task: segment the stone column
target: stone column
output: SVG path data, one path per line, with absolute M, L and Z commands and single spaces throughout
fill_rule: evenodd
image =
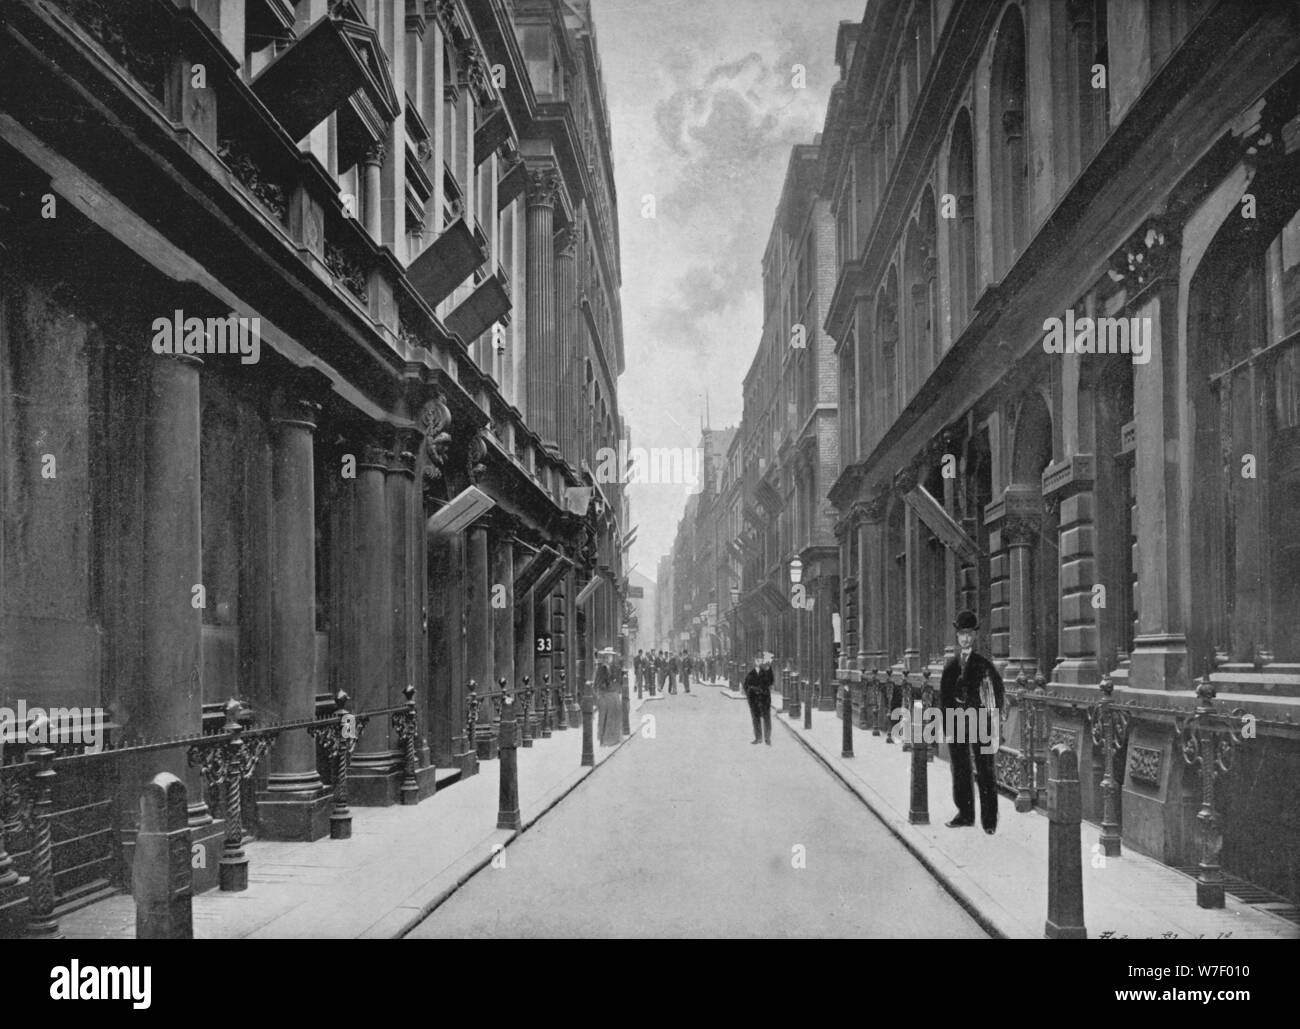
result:
M 1005 678 L 1015 678 L 1021 670 L 1031 679 L 1038 670 L 1034 633 L 1036 613 L 1035 608 L 1035 586 L 1037 571 L 1034 566 L 1034 552 L 1041 530 L 1041 493 L 1031 487 L 1012 485 L 1004 493 L 1005 515 L 1001 527 L 1001 541 L 1006 549 L 1007 569 L 1006 595 L 1008 603 L 1008 661 L 1003 673 Z
M 282 722 L 315 718 L 315 510 L 313 440 L 318 405 L 310 401 L 296 383 L 277 390 L 271 408 L 271 628 L 270 681 L 261 702 L 265 722 Z M 269 754 L 267 787 L 257 795 L 260 835 L 266 839 L 314 841 L 328 835 L 332 797 L 323 786 L 317 771 L 315 742 L 304 731 L 284 732 Z
M 576 465 L 577 439 L 575 416 L 580 399 L 579 383 L 575 382 L 577 317 L 576 232 L 570 227 L 557 233 L 555 247 L 555 264 L 557 291 L 556 302 L 556 323 L 557 359 L 559 363 L 558 426 L 560 451 L 567 460 Z
M 193 603 L 195 585 L 201 584 L 200 359 L 188 356 L 155 356 L 149 360 L 144 434 L 143 567 L 141 687 L 130 724 L 130 739 L 146 741 L 201 733 L 202 724 L 202 614 Z M 149 754 L 138 765 L 138 790 L 158 772 L 170 772 L 186 783 L 193 842 L 205 847 L 208 871 L 196 871 L 195 892 L 215 886 L 225 827 L 215 823 L 203 799 L 207 790 L 197 769 L 188 767 L 184 749 Z
M 378 142 L 367 149 L 363 162 L 363 182 L 364 194 L 363 223 L 366 230 L 377 244 L 382 242 L 382 170 L 387 149 L 384 143 Z
M 354 489 L 355 527 L 351 588 L 345 601 L 356 606 L 356 680 L 352 683 L 340 683 L 353 697 L 349 710 L 359 713 L 389 706 L 392 670 L 392 586 L 389 521 L 385 485 L 388 468 L 388 455 L 377 434 L 365 447 L 357 466 L 357 478 Z M 390 744 L 388 718 L 374 718 L 364 731 L 352 759 L 348 800 L 354 805 L 385 805 L 397 802 L 399 753 Z
M 508 688 L 516 687 L 514 640 L 515 636 L 513 592 L 514 568 L 514 541 L 503 531 L 495 535 L 490 557 L 491 563 L 490 587 L 491 595 L 491 614 L 493 622 L 493 683 L 504 677 Z
M 491 615 L 488 529 L 481 523 L 476 523 L 467 530 L 465 602 L 465 626 L 468 677 L 475 681 L 480 695 L 495 689 L 493 677 L 493 622 Z M 497 744 L 492 725 L 492 708 L 490 702 L 485 701 L 480 704 L 474 739 L 466 741 L 468 749 L 486 760 L 495 758 Z
M 558 444 L 560 357 L 556 341 L 556 306 L 554 232 L 554 212 L 559 186 L 558 176 L 552 168 L 529 169 L 527 196 L 527 248 L 526 355 L 525 414 L 529 425 L 541 436 L 544 446 L 555 448 Z
M 864 673 L 885 666 L 886 658 L 884 651 L 884 593 L 886 569 L 884 562 L 884 535 L 883 516 L 885 505 L 883 496 L 863 506 L 863 519 L 857 528 L 860 533 L 859 550 L 859 648 L 858 657 L 859 667 Z
M 201 583 L 200 360 L 190 356 L 158 357 L 149 366 L 144 462 L 145 466 L 143 552 L 145 558 L 143 610 L 143 677 L 139 712 L 132 725 L 134 738 L 153 739 L 199 733 L 202 719 L 202 612 L 192 604 L 194 586 Z M 168 770 L 183 780 L 195 801 L 190 804 L 191 824 L 212 821 L 202 798 L 202 781 L 186 764 L 184 752 L 164 752 L 153 761 L 151 774 Z

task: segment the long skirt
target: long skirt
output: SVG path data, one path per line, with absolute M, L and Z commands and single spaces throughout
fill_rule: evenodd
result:
M 622 694 L 610 689 L 597 694 L 598 731 L 599 745 L 604 746 L 615 746 L 622 740 Z

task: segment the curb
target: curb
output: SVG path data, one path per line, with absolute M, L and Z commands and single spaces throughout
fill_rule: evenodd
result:
M 391 939 L 402 939 L 422 923 L 464 885 L 490 864 L 496 852 L 492 851 L 487 856 L 474 860 L 468 868 L 458 873 L 453 883 L 438 890 L 427 900 L 420 903 L 419 912 L 402 923 L 396 931 L 387 936 Z M 633 730 L 590 768 L 581 768 L 582 773 L 576 780 L 545 798 L 536 813 L 522 824 L 520 830 L 498 830 L 506 834 L 500 842 L 502 852 L 593 774 L 638 734 Z M 636 710 L 637 705 L 629 710 Z
M 838 779 L 917 860 L 972 918 L 984 930 L 996 939 L 1012 939 L 1022 935 L 1017 931 L 1009 931 L 978 907 L 971 895 L 953 876 L 941 870 L 935 862 L 888 817 L 882 813 L 861 788 L 832 763 L 798 731 L 788 719 L 774 719 L 780 721 L 802 746 L 831 774 Z

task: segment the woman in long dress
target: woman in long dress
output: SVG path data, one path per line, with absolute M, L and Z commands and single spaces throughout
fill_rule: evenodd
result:
M 616 684 L 610 670 L 610 663 L 614 652 L 608 648 L 599 652 L 599 661 L 595 674 L 595 688 L 597 701 L 598 723 L 598 738 L 601 746 L 615 746 L 622 740 L 622 698 L 620 684 Z

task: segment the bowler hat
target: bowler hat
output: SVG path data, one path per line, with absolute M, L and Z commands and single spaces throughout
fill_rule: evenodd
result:
M 979 627 L 979 621 L 977 615 L 973 612 L 969 610 L 963 610 L 958 614 L 954 623 L 955 629 L 959 631 L 968 630 L 977 630 Z

